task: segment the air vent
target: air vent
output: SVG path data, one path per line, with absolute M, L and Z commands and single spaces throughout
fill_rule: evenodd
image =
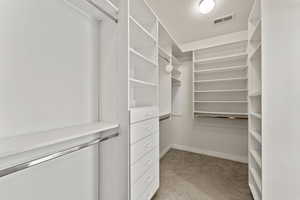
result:
M 224 23 L 229 21 L 233 19 L 234 15 L 232 14 L 226 16 L 219 18 L 218 18 L 214 20 L 214 24 Z

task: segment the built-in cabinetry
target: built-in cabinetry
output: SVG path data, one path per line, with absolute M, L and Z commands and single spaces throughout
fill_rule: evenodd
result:
M 159 186 L 159 105 L 158 101 L 159 91 L 158 83 L 159 79 L 158 56 L 158 22 L 156 17 L 151 10 L 143 0 L 129 0 L 129 14 L 128 18 L 129 30 L 129 91 L 130 129 L 130 200 L 150 200 L 157 190 Z
M 163 25 L 159 23 L 158 45 L 159 47 L 158 55 L 159 65 L 159 99 L 160 117 L 163 118 L 168 117 L 172 115 L 179 115 L 178 106 L 178 91 L 181 85 L 181 80 L 182 74 L 180 70 L 181 62 L 174 56 L 173 49 L 176 44 L 169 34 L 163 26 Z
M 247 40 L 243 41 L 239 41 L 232 43 L 219 45 L 196 50 L 193 53 L 193 109 L 194 117 L 207 116 L 211 116 L 215 117 L 218 116 L 236 118 L 247 118 L 248 114 L 247 107 L 248 104 L 247 93 L 248 68 L 247 63 Z
M 249 55 L 248 62 L 249 67 L 248 71 L 249 75 L 249 79 L 248 83 L 249 87 L 249 129 L 249 185 L 252 193 L 255 200 L 262 200 L 262 109 L 261 100 L 262 96 L 261 89 L 261 73 L 262 69 L 261 54 L 261 10 L 261 4 L 260 0 L 255 0 L 254 5 L 249 17 L 248 30 L 249 31 L 248 50 Z

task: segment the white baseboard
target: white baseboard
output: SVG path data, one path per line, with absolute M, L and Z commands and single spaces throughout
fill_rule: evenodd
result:
M 164 157 L 167 152 L 171 149 L 171 145 L 168 146 L 160 152 L 160 159 Z
M 184 151 L 200 154 L 206 155 L 210 156 L 224 159 L 229 160 L 230 160 L 243 163 L 248 163 L 248 158 L 243 156 L 238 156 L 224 153 L 212 151 L 200 149 L 198 148 L 187 146 L 183 145 L 173 144 L 172 143 L 171 148 Z

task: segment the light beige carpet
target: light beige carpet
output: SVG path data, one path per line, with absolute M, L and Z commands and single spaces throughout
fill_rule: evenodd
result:
M 160 189 L 154 197 L 153 200 L 252 200 L 252 199 L 248 185 L 248 172 L 247 165 L 240 163 L 192 153 L 175 150 L 170 150 L 161 161 L 160 178 Z

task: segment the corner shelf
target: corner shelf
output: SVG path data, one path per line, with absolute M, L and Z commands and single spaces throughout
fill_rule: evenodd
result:
M 251 168 L 250 167 L 250 172 L 259 190 L 261 191 L 262 186 L 261 183 L 261 178 L 258 174 L 256 170 L 257 169 Z
M 262 117 L 260 113 L 251 112 L 250 115 L 258 119 L 261 119 Z
M 261 157 L 257 151 L 255 150 L 251 150 L 250 153 L 251 155 L 254 159 L 259 167 L 263 166 L 262 165 Z
M 249 181 L 249 185 L 252 194 L 255 200 L 259 200 L 263 199 L 262 192 L 262 176 L 260 176 L 263 166 L 262 160 L 263 156 L 263 144 L 262 137 L 263 139 L 262 124 L 262 91 L 261 87 L 262 83 L 262 78 L 261 74 L 262 66 L 262 38 L 261 33 L 262 29 L 261 8 L 261 0 L 255 0 L 248 20 L 248 50 L 247 50 L 249 54 L 248 63 L 249 68 L 248 69 L 249 79 L 248 84 L 249 92 L 248 96 L 249 104 L 248 108 L 249 112 L 248 141 L 249 139 L 248 153 L 249 151 L 249 164 L 248 162 L 250 177 Z
M 250 133 L 252 136 L 253 137 L 260 143 L 262 143 L 262 138 L 260 134 L 256 131 L 252 130 L 250 130 Z

